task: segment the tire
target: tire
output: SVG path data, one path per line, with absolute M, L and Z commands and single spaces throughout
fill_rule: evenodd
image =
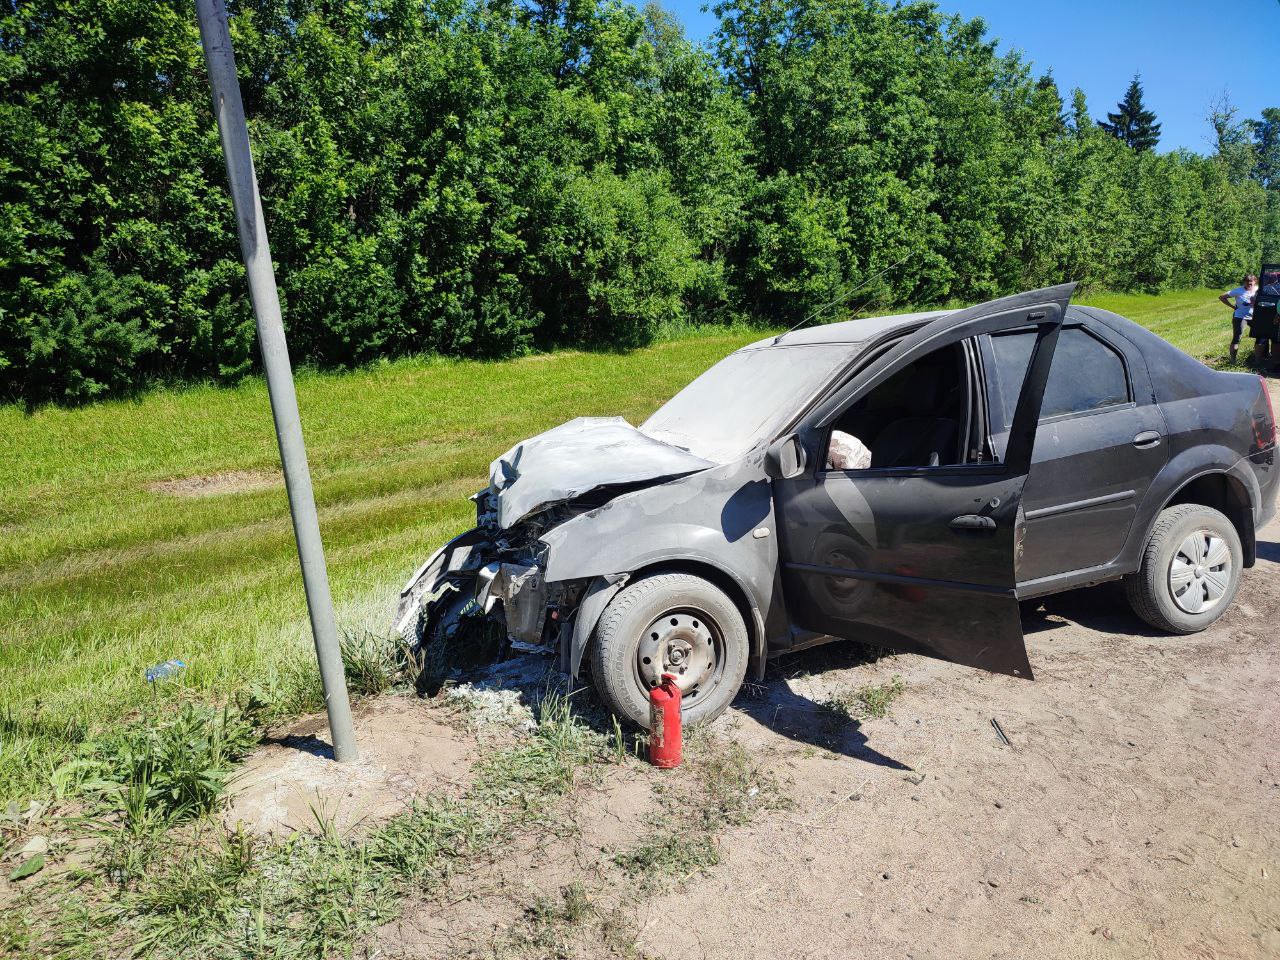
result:
M 1202 631 L 1221 617 L 1236 595 L 1243 566 L 1242 551 L 1237 531 L 1228 518 L 1217 510 L 1199 504 L 1186 504 L 1165 509 L 1159 516 L 1145 550 L 1139 570 L 1124 579 L 1126 595 L 1135 612 L 1150 625 L 1177 635 Z
M 677 674 L 682 691 L 682 720 L 689 725 L 710 722 L 726 710 L 744 681 L 749 651 L 748 635 L 742 615 L 733 601 L 721 589 L 699 577 L 682 573 L 658 573 L 642 577 L 627 585 L 606 607 L 597 626 L 590 659 L 592 679 L 606 707 L 620 719 L 636 727 L 647 728 L 649 720 L 648 686 L 657 682 L 659 651 L 669 672 Z
M 475 582 L 465 579 L 454 581 L 458 589 L 435 603 L 421 607 L 411 650 L 416 666 L 415 687 L 420 696 L 436 697 L 455 667 L 466 670 L 493 663 L 500 659 L 506 645 L 506 634 L 501 625 L 491 618 L 480 614 L 473 598 Z

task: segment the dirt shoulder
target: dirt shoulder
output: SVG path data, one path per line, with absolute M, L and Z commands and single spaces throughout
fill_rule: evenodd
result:
M 569 804 L 563 835 L 542 839 L 444 899 L 416 904 L 375 939 L 382 956 L 642 956 L 678 958 L 804 957 L 1022 958 L 1280 957 L 1280 737 L 1274 685 L 1280 673 L 1280 524 L 1271 524 L 1260 535 L 1260 557 L 1229 614 L 1210 631 L 1182 639 L 1144 629 L 1114 585 L 1066 594 L 1024 607 L 1024 625 L 1037 680 L 1033 683 L 970 671 L 909 655 L 860 664 L 850 645 L 784 661 L 716 726 L 714 742 L 690 747 L 692 759 L 713 743 L 737 743 L 756 768 L 773 772 L 789 802 L 786 809 L 763 809 L 714 837 L 715 862 L 681 880 L 650 885 L 618 868 L 618 858 L 661 823 L 677 828 L 695 814 L 658 775 L 632 763 L 615 769 L 601 786 Z M 529 922 L 571 886 L 627 936 L 612 942 L 592 933 L 563 940 L 530 938 Z M 844 722 L 825 704 L 900 676 L 905 687 L 883 718 Z
M 510 939 L 528 909 L 577 882 L 625 928 L 631 955 L 697 960 L 784 956 L 799 958 L 1280 958 L 1280 711 L 1275 704 L 1280 652 L 1280 522 L 1259 533 L 1259 562 L 1245 574 L 1239 598 L 1222 621 L 1201 635 L 1174 638 L 1149 629 L 1131 612 L 1117 583 L 1024 604 L 1023 619 L 1036 682 L 985 674 L 910 655 L 863 663 L 855 645 L 834 645 L 774 664 L 764 685 L 750 687 L 691 756 L 728 742 L 743 749 L 755 769 L 775 775 L 789 803 L 717 832 L 714 864 L 655 889 L 618 872 L 616 861 L 658 822 L 677 830 L 694 815 L 664 794 L 662 776 L 632 765 L 611 772 L 602 793 L 581 798 L 566 816 L 566 831 L 532 857 L 490 877 L 485 905 L 472 901 L 464 921 L 425 903 L 377 941 L 386 956 L 543 955 L 546 950 Z M 884 690 L 898 676 L 904 686 L 885 716 L 851 721 L 830 708 L 870 689 Z M 555 956 L 618 955 L 615 945 L 579 936 Z
M 781 706 L 776 720 L 757 708 L 732 718 L 738 737 L 784 772 L 799 807 L 792 816 L 767 818 L 727 842 L 725 861 L 706 881 L 642 907 L 641 928 L 691 930 L 687 942 L 662 944 L 665 957 L 773 956 L 782 934 L 793 957 L 909 956 L 916 957 L 1280 957 L 1280 763 L 1275 681 L 1280 674 L 1280 523 L 1261 531 L 1259 564 L 1246 573 L 1241 596 L 1224 620 L 1202 635 L 1177 639 L 1143 629 L 1113 586 L 1065 594 L 1023 611 L 1036 683 L 979 674 L 910 656 L 771 685 L 765 702 Z M 888 719 L 867 721 L 834 753 L 809 749 L 795 739 L 816 720 L 804 708 L 839 688 L 873 681 L 900 673 L 907 689 Z M 1012 743 L 1002 745 L 990 723 L 996 717 Z

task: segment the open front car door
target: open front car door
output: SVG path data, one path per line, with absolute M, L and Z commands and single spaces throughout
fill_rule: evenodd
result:
M 796 434 L 806 467 L 795 476 L 773 480 L 779 520 L 784 589 L 792 621 L 800 629 L 1031 679 L 1015 591 L 1022 530 L 1021 499 L 1030 464 L 1043 391 L 1073 283 L 994 301 L 941 317 L 908 335 L 866 365 L 801 420 Z M 1019 327 L 1037 332 L 1003 458 L 991 448 L 982 401 L 982 370 L 971 347 L 973 337 Z M 827 452 L 833 430 L 855 435 L 870 452 L 870 464 L 856 469 L 829 469 Z

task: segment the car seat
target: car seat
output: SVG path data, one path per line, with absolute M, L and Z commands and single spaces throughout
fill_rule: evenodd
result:
M 954 454 L 959 428 L 958 422 L 954 419 L 936 416 L 942 408 L 939 398 L 941 388 L 938 370 L 920 366 L 911 378 L 904 396 L 907 415 L 891 422 L 879 433 L 871 447 L 871 468 L 931 466 L 955 462 Z

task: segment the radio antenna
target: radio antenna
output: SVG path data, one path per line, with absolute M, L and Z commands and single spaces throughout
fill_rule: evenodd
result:
M 911 255 L 907 254 L 896 262 L 863 281 L 855 287 L 843 293 L 831 301 L 820 306 L 802 320 L 786 331 L 778 335 L 773 341 L 773 345 L 778 344 L 785 336 L 806 325 L 821 315 L 845 302 L 856 293 L 885 274 L 901 265 Z

